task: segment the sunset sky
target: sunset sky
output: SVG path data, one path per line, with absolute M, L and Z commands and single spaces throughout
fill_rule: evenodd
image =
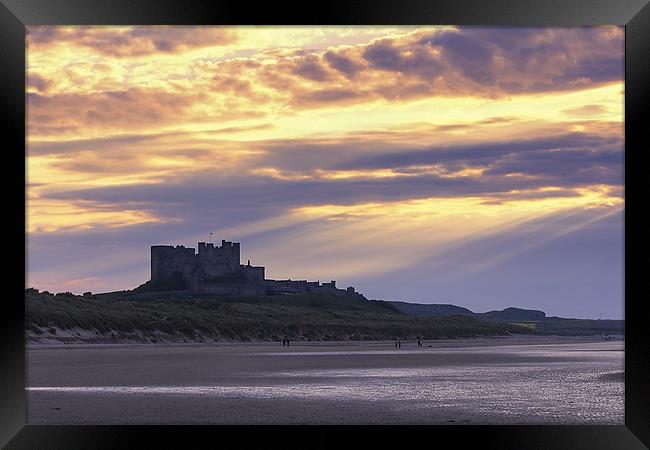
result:
M 242 242 L 242 260 L 267 267 L 267 277 L 335 281 L 342 287 L 352 285 L 369 298 L 455 304 L 480 312 L 512 306 L 541 309 L 554 316 L 623 318 L 624 31 L 622 27 L 551 28 L 409 27 L 63 27 L 27 27 L 27 192 L 28 286 L 53 292 L 98 292 L 133 288 L 149 279 L 149 245 L 162 244 L 193 246 L 210 238 Z

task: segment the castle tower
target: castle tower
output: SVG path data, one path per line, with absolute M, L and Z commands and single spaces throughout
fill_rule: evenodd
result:
M 151 246 L 151 280 L 152 286 L 172 290 L 186 289 L 188 284 L 188 280 L 193 270 L 195 251 L 193 248 L 186 248 L 180 245 L 175 247 L 171 246 L 158 245 L 156 246 Z

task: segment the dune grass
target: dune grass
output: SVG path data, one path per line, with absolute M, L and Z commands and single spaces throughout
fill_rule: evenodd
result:
M 326 294 L 294 296 L 231 299 L 193 299 L 136 301 L 121 296 L 98 298 L 59 294 L 55 296 L 36 292 L 26 292 L 26 328 L 39 336 L 50 333 L 51 329 L 81 329 L 103 334 L 137 334 L 160 338 L 177 336 L 186 340 L 271 341 L 286 338 L 294 340 L 361 340 L 408 339 L 438 339 L 483 336 L 494 336 L 530 332 L 524 328 L 505 324 L 484 323 L 472 318 L 460 316 L 438 317 L 417 317 L 404 315 L 379 302 L 353 298 L 349 299 Z

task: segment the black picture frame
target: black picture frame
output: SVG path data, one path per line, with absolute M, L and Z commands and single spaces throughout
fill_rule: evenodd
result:
M 5 130 L 3 138 L 4 156 L 11 155 L 16 159 L 4 168 L 4 176 L 14 187 L 5 190 L 4 205 L 7 211 L 4 224 L 17 238 L 8 240 L 20 247 L 19 233 L 25 233 L 25 198 L 15 186 L 25 182 L 25 158 L 18 150 L 25 147 L 25 25 L 224 24 L 330 25 L 339 24 L 437 24 L 511 26 L 560 26 L 625 25 L 625 204 L 625 311 L 626 327 L 625 350 L 625 426 L 516 426 L 346 427 L 309 427 L 309 441 L 340 446 L 341 432 L 361 431 L 364 439 L 381 442 L 389 435 L 400 440 L 405 445 L 415 437 L 424 438 L 428 447 L 447 440 L 459 448 L 471 442 L 481 448 L 524 449 L 637 449 L 650 445 L 650 349 L 641 295 L 644 265 L 639 263 L 643 245 L 642 221 L 639 216 L 642 198 L 638 188 L 642 174 L 641 154 L 648 149 L 648 134 L 642 121 L 647 116 L 650 84 L 650 6 L 646 0 L 437 0 L 383 0 L 331 1 L 313 4 L 262 2 L 252 3 L 230 0 L 205 1 L 199 0 L 170 1 L 140 0 L 123 1 L 87 0 L 0 0 L 0 103 L 0 113 Z M 240 444 L 263 433 L 264 439 L 292 444 L 296 427 L 124 426 L 45 426 L 25 425 L 25 340 L 23 287 L 19 286 L 21 258 L 9 258 L 18 276 L 5 275 L 11 286 L 3 301 L 4 322 L 0 330 L 4 347 L 0 364 L 2 375 L 0 398 L 0 444 L 9 448 L 111 448 L 134 447 L 134 438 L 152 445 L 187 447 L 188 442 L 201 438 L 217 446 L 229 438 L 236 438 Z M 23 240 L 23 249 L 5 250 L 19 256 L 27 248 Z

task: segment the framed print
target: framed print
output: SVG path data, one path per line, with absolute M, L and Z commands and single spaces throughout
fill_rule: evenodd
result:
M 24 256 L 23 304 L 8 296 L 10 319 L 4 329 L 2 443 L 9 448 L 129 447 L 135 438 L 184 445 L 188 439 L 244 439 L 262 432 L 282 443 L 298 432 L 335 444 L 338 433 L 360 432 L 363 436 L 434 439 L 495 448 L 643 448 L 648 445 L 648 348 L 638 294 L 643 264 L 630 263 L 640 252 L 639 157 L 647 137 L 641 129 L 648 96 L 650 7 L 643 1 L 507 2 L 330 2 L 308 10 L 218 2 L 2 1 L 3 110 L 12 184 L 24 183 L 24 197 L 15 202 L 25 220 L 8 220 L 9 229 L 23 227 Z

